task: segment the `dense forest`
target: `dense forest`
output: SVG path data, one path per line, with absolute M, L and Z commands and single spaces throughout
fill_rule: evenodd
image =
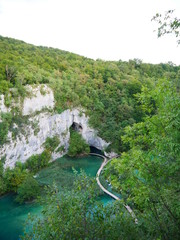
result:
M 111 144 L 106 151 L 115 151 L 120 157 L 111 161 L 104 171 L 103 178 L 111 182 L 113 189 L 122 195 L 124 203 L 131 206 L 138 220 L 138 224 L 122 210 L 122 205 L 118 204 L 107 208 L 97 204 L 93 192 L 94 186 L 82 173 L 81 180 L 77 184 L 72 194 L 60 196 L 62 200 L 57 206 L 58 196 L 56 190 L 52 190 L 46 200 L 51 207 L 44 212 L 47 221 L 39 222 L 31 236 L 27 235 L 24 239 L 32 239 L 35 233 L 38 239 L 166 239 L 178 239 L 180 234 L 180 208 L 179 204 L 180 194 L 179 184 L 180 156 L 180 66 L 176 66 L 172 63 L 154 65 L 145 63 L 138 59 L 126 61 L 104 61 L 99 59 L 95 61 L 75 54 L 51 48 L 34 46 L 15 39 L 0 37 L 0 94 L 5 94 L 5 104 L 9 107 L 14 99 L 24 98 L 27 94 L 25 85 L 47 84 L 53 89 L 56 102 L 54 111 L 59 114 L 66 109 L 71 109 L 75 107 L 82 107 L 90 118 L 90 125 L 97 130 L 100 136 Z M 22 124 L 27 121 L 26 117 L 22 117 L 20 110 L 12 108 L 11 113 L 1 115 L 0 127 L 0 144 L 6 142 L 7 133 L 13 123 Z M 48 164 L 49 159 L 47 152 L 34 156 L 26 162 L 26 167 L 34 173 Z M 10 170 L 6 174 L 7 181 L 15 176 Z M 26 173 L 24 166 L 18 165 L 15 170 Z M 74 225 L 74 236 L 68 225 L 68 220 Z M 74 147 L 72 143 L 69 155 L 74 155 Z M 51 151 L 49 144 L 52 140 L 46 143 L 46 151 Z M 0 170 L 0 180 L 3 175 L 3 169 L 1 165 Z M 103 229 L 94 235 L 96 228 Z M 61 226 L 64 232 L 60 232 L 57 226 Z M 82 221 L 87 221 L 83 229 Z M 52 145 L 57 142 L 54 138 Z M 80 138 L 74 135 L 75 140 Z M 79 214 L 82 209 L 83 216 Z M 35 162 L 36 168 L 32 169 Z M 15 182 L 13 187 L 17 188 Z M 65 222 L 63 216 L 67 217 Z M 50 223 L 52 228 L 48 228 Z M 76 221 L 78 216 L 80 220 Z M 0 189 L 4 187 L 0 185 Z M 91 201 L 89 206 L 90 197 Z
M 44 83 L 49 84 L 54 91 L 56 102 L 56 106 L 55 110 L 60 114 L 65 109 L 82 106 L 90 117 L 90 124 L 99 131 L 99 135 L 108 142 L 111 142 L 110 149 L 119 153 L 127 149 L 123 143 L 121 137 L 124 133 L 125 127 L 141 121 L 145 115 L 142 110 L 142 106 L 137 96 L 143 87 L 153 90 L 160 79 L 166 79 L 172 82 L 177 83 L 180 77 L 180 67 L 172 64 L 173 63 L 155 65 L 143 63 L 138 59 L 131 60 L 127 62 L 120 61 L 116 62 L 112 62 L 97 60 L 96 61 L 67 52 L 56 49 L 44 47 L 37 47 L 15 39 L 0 37 L 0 93 L 5 95 L 5 102 L 8 107 L 11 104 L 12 98 L 25 97 L 26 93 L 24 86 L 28 84 L 40 84 Z M 7 132 L 7 129 L 13 121 L 20 122 L 24 121 L 15 117 L 13 113 L 12 116 L 4 116 L 6 123 L 0 127 L 2 130 L 0 138 L 0 144 L 6 140 L 4 136 Z

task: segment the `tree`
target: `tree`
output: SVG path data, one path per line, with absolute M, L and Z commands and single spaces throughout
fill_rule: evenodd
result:
M 151 19 L 157 22 L 159 26 L 158 29 L 158 37 L 165 36 L 163 35 L 170 34 L 174 34 L 177 39 L 177 43 L 180 44 L 180 38 L 179 40 L 180 34 L 180 30 L 179 32 L 180 26 L 180 19 L 177 18 L 172 16 L 174 12 L 174 10 L 169 10 L 163 15 L 158 13 Z
M 109 167 L 106 176 L 112 184 L 122 195 L 126 202 L 132 206 L 138 217 L 143 218 L 146 226 L 148 226 L 148 234 L 152 235 L 156 238 L 165 239 L 179 239 L 180 231 L 180 207 L 179 203 L 180 193 L 180 189 L 179 185 L 180 177 L 179 173 L 180 169 L 180 109 L 180 98 L 176 87 L 172 81 L 163 80 L 156 84 L 155 88 L 151 91 L 143 90 L 139 97 L 139 99 L 143 106 L 146 116 L 143 122 L 135 124 L 132 127 L 128 126 L 125 130 L 125 134 L 123 138 L 124 143 L 129 144 L 130 150 L 122 154 L 121 158 L 113 161 Z M 152 114 L 153 109 L 152 104 L 154 100 L 155 112 L 156 113 Z
M 29 175 L 22 183 L 22 184 L 19 185 L 17 190 L 17 194 L 16 201 L 20 203 L 24 203 L 23 202 L 32 200 L 38 196 L 40 192 L 40 187 L 38 183 L 33 177 Z
M 60 141 L 58 137 L 56 136 L 55 136 L 51 138 L 49 137 L 47 137 L 45 142 L 44 145 L 45 149 L 51 152 L 52 152 L 57 148 L 60 143 Z
M 14 84 L 15 83 L 15 79 L 17 72 L 16 68 L 11 66 L 9 67 L 7 64 L 5 69 L 7 81 L 12 82 Z
M 0 123 L 0 145 L 4 144 L 6 141 L 8 133 L 9 127 L 11 125 L 12 121 L 12 114 L 10 113 L 1 113 L 1 119 L 2 121 Z
M 89 146 L 78 132 L 74 130 L 71 130 L 70 137 L 70 143 L 68 151 L 68 155 L 72 157 L 83 155 L 85 155 L 89 154 L 90 150 Z
M 0 82 L 0 94 L 5 94 L 8 90 L 8 82 L 4 80 L 3 80 L 1 81 Z
M 44 167 L 48 166 L 49 162 L 51 158 L 51 154 L 50 151 L 45 149 L 41 154 L 33 155 L 29 158 L 26 161 L 24 165 L 26 169 L 27 169 L 34 173 L 38 172 L 38 171 Z
M 29 222 L 26 225 L 26 229 L 22 239 L 39 239 L 43 240 L 50 239 L 56 240 L 63 239 L 87 239 L 91 240 L 100 239 L 107 240 L 111 239 L 113 240 L 120 239 L 127 240 L 146 239 L 145 233 L 140 230 L 139 226 L 135 224 L 130 214 L 128 214 L 120 201 L 104 206 L 102 202 L 98 201 L 99 189 L 94 179 L 90 179 L 82 172 L 81 176 L 76 178 L 72 192 L 64 191 L 63 193 L 59 193 L 57 188 L 49 189 L 46 198 L 41 202 L 44 203 L 44 208 L 42 212 L 42 217 L 38 217 L 30 218 Z
M 6 186 L 4 182 L 3 175 L 4 171 L 3 167 L 3 163 L 1 159 L 0 161 L 0 195 L 4 193 L 5 191 L 6 193 Z
M 21 168 L 22 167 L 17 166 L 13 169 L 7 168 L 5 172 L 3 178 L 4 176 L 4 181 L 6 185 L 7 189 L 7 191 L 11 192 L 9 191 L 17 192 L 18 186 L 26 179 L 27 175 L 28 174 L 26 170 Z

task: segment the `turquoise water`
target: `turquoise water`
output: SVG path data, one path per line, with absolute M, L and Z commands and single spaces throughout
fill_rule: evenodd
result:
M 102 163 L 102 158 L 94 156 L 89 156 L 85 157 L 79 158 L 74 158 L 64 157 L 59 159 L 54 162 L 47 168 L 42 170 L 37 176 L 37 180 L 42 184 L 53 184 L 55 181 L 57 185 L 60 189 L 63 187 L 71 188 L 75 179 L 73 172 L 72 167 L 79 171 L 82 169 L 89 175 L 93 177 L 96 176 L 97 171 Z M 42 207 L 36 203 L 26 204 L 21 205 L 14 202 L 14 195 L 8 195 L 0 198 L 0 240 L 18 240 L 20 234 L 22 234 L 24 224 L 28 216 L 28 213 L 33 214 L 40 213 Z M 113 200 L 106 195 L 102 195 L 101 200 L 105 204 Z
M 15 203 L 13 195 L 9 195 L 4 197 L 0 198 L 0 240 L 15 240 L 19 239 L 19 235 L 22 233 L 23 229 L 23 223 L 24 225 L 26 218 L 27 220 L 28 213 L 32 213 L 31 214 L 40 212 L 41 207 L 36 204 L 24 204 L 22 205 Z

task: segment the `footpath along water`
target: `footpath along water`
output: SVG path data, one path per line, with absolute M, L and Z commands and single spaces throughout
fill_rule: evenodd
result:
M 79 172 L 82 168 L 89 176 L 95 177 L 97 172 L 100 167 L 103 160 L 102 158 L 95 156 L 87 156 L 80 158 L 74 158 L 64 157 L 57 160 L 51 164 L 48 168 L 44 169 L 37 175 L 37 179 L 40 183 L 44 184 L 51 184 L 55 181 L 59 188 L 64 187 L 71 188 L 75 177 L 73 172 L 72 167 L 76 169 Z M 21 205 L 14 202 L 14 195 L 8 195 L 0 198 L 0 240 L 18 240 L 20 234 L 22 234 L 23 229 L 23 225 L 27 219 L 28 213 L 35 214 L 40 213 L 42 207 L 35 203 L 27 204 L 23 204 Z M 105 204 L 113 200 L 106 195 L 101 196 L 101 200 Z

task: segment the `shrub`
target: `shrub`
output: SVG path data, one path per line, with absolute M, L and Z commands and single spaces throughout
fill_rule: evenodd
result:
M 4 80 L 3 80 L 1 81 L 0 82 L 0 94 L 5 94 L 8 90 L 8 82 Z
M 47 166 L 51 158 L 51 154 L 50 151 L 46 150 L 44 151 L 42 151 L 44 152 L 38 155 L 32 155 L 25 163 L 25 168 L 29 169 L 31 172 L 35 172 L 34 173 Z
M 13 169 L 7 168 L 5 172 L 3 177 L 4 179 L 4 183 L 6 186 L 6 190 L 9 191 L 17 192 L 17 189 L 19 185 L 23 182 L 26 177 L 27 177 L 28 173 L 26 169 L 22 169 L 21 167 L 17 166 Z
M 47 137 L 45 142 L 44 145 L 45 149 L 51 152 L 52 152 L 57 148 L 60 143 L 60 141 L 58 137 L 56 136 L 55 136 L 51 138 L 49 137 Z
M 12 121 L 12 117 L 11 113 L 1 113 L 1 116 L 2 122 L 0 122 L 0 145 L 4 144 L 6 141 L 9 128 L 9 125 L 10 127 Z
M 38 183 L 32 176 L 28 176 L 23 182 L 24 183 L 20 184 L 17 190 L 17 194 L 16 201 L 20 203 L 23 203 L 25 201 L 29 201 L 35 198 L 39 195 L 40 191 L 40 187 Z
M 73 157 L 83 155 L 89 154 L 90 150 L 90 147 L 89 146 L 82 137 L 77 131 L 71 130 L 70 137 L 70 143 L 68 151 L 68 155 L 71 157 Z

